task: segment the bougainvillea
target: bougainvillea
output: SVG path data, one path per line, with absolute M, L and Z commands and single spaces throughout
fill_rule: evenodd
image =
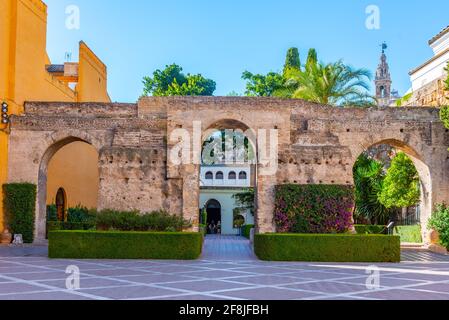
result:
M 344 233 L 350 230 L 353 225 L 354 197 L 354 192 L 353 188 L 349 186 L 329 185 L 282 185 L 276 187 L 276 198 L 274 218 L 278 233 Z

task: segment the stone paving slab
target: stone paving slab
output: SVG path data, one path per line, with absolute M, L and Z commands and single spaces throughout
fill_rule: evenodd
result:
M 350 263 L 343 264 L 266 262 L 257 260 L 252 253 L 248 254 L 249 241 L 241 238 L 216 237 L 207 239 L 202 258 L 196 261 L 101 260 L 50 260 L 45 256 L 46 248 L 41 247 L 11 248 L 0 247 L 0 300 L 76 300 L 83 299 L 106 300 L 110 299 L 155 300 L 355 300 L 405 299 L 410 300 L 449 300 L 449 257 L 425 252 L 405 252 L 401 264 L 377 264 L 379 275 L 379 287 L 367 287 L 368 274 L 366 269 L 372 270 L 373 264 Z M 66 290 L 67 266 L 77 266 L 80 271 L 80 290 Z M 219 254 L 207 250 L 216 250 L 221 245 L 227 246 L 224 250 L 219 249 Z M 234 244 L 240 248 L 233 250 Z M 234 251 L 239 254 L 232 256 Z

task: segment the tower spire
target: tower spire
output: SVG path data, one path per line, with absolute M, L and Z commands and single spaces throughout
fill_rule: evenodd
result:
M 390 104 L 391 96 L 391 87 L 392 83 L 389 68 L 389 66 L 387 62 L 387 58 L 385 52 L 388 47 L 384 41 L 381 45 L 382 51 L 379 64 L 376 71 L 375 81 L 376 93 L 376 97 L 378 101 L 378 106 L 387 106 Z

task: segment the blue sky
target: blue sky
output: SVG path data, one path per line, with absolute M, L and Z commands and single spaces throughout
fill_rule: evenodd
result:
M 127 0 L 44 0 L 49 7 L 47 49 L 53 63 L 64 62 L 65 52 L 72 52 L 72 61 L 77 59 L 78 40 L 84 40 L 108 66 L 109 93 L 113 101 L 135 102 L 142 92 L 142 76 L 151 75 L 154 70 L 175 62 L 183 67 L 185 72 L 199 73 L 218 82 L 216 95 L 225 95 L 232 91 L 243 93 L 245 84 L 241 77 L 243 70 L 260 73 L 282 70 L 287 48 L 294 46 L 299 48 L 303 60 L 309 47 L 317 48 L 320 60 L 327 62 L 341 59 L 355 67 L 369 68 L 374 74 L 379 59 L 381 42 L 386 41 L 389 46 L 387 53 L 395 88 L 402 94 L 410 87 L 408 72 L 433 56 L 426 42 L 448 24 L 449 0 L 369 0 L 313 0 Z M 70 30 L 65 27 L 66 14 L 65 10 L 68 5 L 77 5 L 80 9 L 80 30 Z M 364 26 L 367 18 L 365 10 L 368 5 L 378 5 L 381 17 L 379 30 L 369 30 Z

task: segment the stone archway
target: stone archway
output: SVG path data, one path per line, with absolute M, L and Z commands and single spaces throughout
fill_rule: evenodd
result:
M 89 135 L 82 133 L 83 134 L 69 135 L 49 145 L 42 157 L 39 166 L 37 186 L 37 202 L 36 211 L 35 234 L 36 241 L 41 241 L 45 239 L 46 232 L 47 212 L 46 213 L 47 205 L 47 193 L 48 171 L 49 165 L 51 160 L 56 153 L 64 147 L 72 143 L 79 142 L 87 144 L 94 147 L 98 154 L 98 149 L 93 145 L 93 141 Z M 67 198 L 65 194 L 66 190 L 61 188 L 64 192 L 65 201 L 64 206 L 67 206 Z M 54 137 L 61 137 L 61 133 L 57 133 Z
M 422 231 L 422 237 L 424 242 L 430 242 L 429 233 L 427 229 L 427 223 L 432 214 L 433 208 L 433 198 L 432 181 L 431 172 L 429 166 L 425 163 L 425 159 L 412 147 L 408 144 L 402 141 L 395 139 L 384 139 L 376 142 L 365 148 L 358 154 L 353 164 L 353 167 L 359 155 L 363 152 L 370 149 L 370 148 L 382 145 L 386 145 L 403 152 L 411 159 L 417 171 L 419 176 L 421 192 L 420 207 L 421 214 L 420 219 Z
M 223 229 L 227 231 L 229 235 L 235 233 L 234 220 L 234 212 L 235 206 L 233 203 L 235 194 L 245 192 L 249 189 L 253 189 L 255 194 L 254 205 L 254 218 L 257 225 L 257 206 L 258 156 L 258 149 L 256 132 L 245 123 L 240 120 L 225 118 L 218 120 L 213 120 L 204 126 L 205 130 L 202 133 L 201 164 L 199 167 L 199 180 L 200 188 L 199 197 L 205 197 L 202 193 L 204 191 L 208 194 L 213 191 L 207 189 L 213 188 L 219 193 L 222 198 L 226 199 L 222 217 Z M 215 136 L 218 140 L 221 149 L 222 145 L 228 153 L 228 148 L 232 148 L 231 155 L 225 153 L 223 163 L 215 163 L 211 166 L 204 162 L 204 153 L 210 152 L 210 150 L 205 151 L 204 142 L 208 140 L 211 136 Z M 213 179 L 207 179 L 207 173 L 212 174 Z M 232 146 L 226 145 L 231 142 Z

